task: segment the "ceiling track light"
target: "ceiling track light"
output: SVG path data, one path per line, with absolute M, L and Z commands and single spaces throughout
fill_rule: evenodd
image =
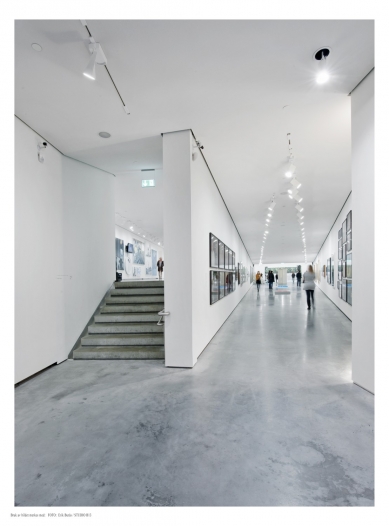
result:
M 302 213 L 301 212 L 305 209 L 299 205 L 296 205 L 295 207 L 298 211 L 298 212 Z
M 295 178 L 294 178 L 289 182 L 297 189 L 301 187 L 301 183 Z
M 329 80 L 330 76 L 327 67 L 327 59 L 330 53 L 330 49 L 327 47 L 323 47 L 325 48 L 321 48 L 314 53 L 314 60 L 319 61 L 319 71 L 316 77 L 316 82 L 319 84 L 324 84 Z
M 103 66 L 107 65 L 107 60 L 105 55 L 101 47 L 100 43 L 96 42 L 93 37 L 90 37 L 89 50 L 91 56 L 86 69 L 83 74 L 87 77 L 93 80 L 97 79 L 95 71 L 96 65 L 103 65 Z

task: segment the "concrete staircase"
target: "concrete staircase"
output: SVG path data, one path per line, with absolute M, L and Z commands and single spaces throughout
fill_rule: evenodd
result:
M 159 319 L 158 312 L 164 309 L 164 284 L 163 280 L 155 281 L 149 281 L 130 281 L 114 282 L 115 287 L 106 299 L 105 305 L 100 308 L 100 313 L 94 316 L 94 322 L 88 326 L 88 334 L 81 338 L 81 345 L 73 351 L 73 359 L 102 359 L 106 360 L 119 359 L 164 359 L 164 325 L 156 325 Z

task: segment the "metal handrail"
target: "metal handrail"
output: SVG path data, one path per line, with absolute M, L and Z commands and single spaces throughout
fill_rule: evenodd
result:
M 160 316 L 159 322 L 158 320 L 157 325 L 161 326 L 162 324 L 163 326 L 164 322 L 162 323 L 163 318 L 166 316 L 170 315 L 170 312 L 166 312 L 163 310 L 159 312 L 158 313 L 159 317 Z

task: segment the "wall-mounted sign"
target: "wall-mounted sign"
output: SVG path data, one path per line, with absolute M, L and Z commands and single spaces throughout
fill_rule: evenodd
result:
M 142 187 L 154 187 L 155 185 L 155 180 L 142 180 Z

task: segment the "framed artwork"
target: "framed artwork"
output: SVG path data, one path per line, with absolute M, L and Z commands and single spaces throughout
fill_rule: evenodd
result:
M 129 243 L 127 245 L 127 252 L 129 253 L 133 253 L 133 244 Z
M 347 234 L 347 252 L 350 252 L 352 249 L 352 231 L 349 231 Z
M 222 299 L 225 295 L 225 272 L 219 272 L 219 299 Z
M 342 224 L 342 234 L 343 242 L 347 241 L 346 240 L 347 228 L 347 221 L 345 220 Z
M 331 266 L 331 283 L 333 287 L 335 286 L 334 273 L 334 268 L 335 268 L 334 264 L 334 260 L 332 257 Z
M 347 281 L 344 277 L 342 280 L 342 288 L 341 286 L 342 292 L 342 296 L 341 296 L 344 301 L 347 301 L 347 294 L 346 281 Z
M 229 284 L 229 272 L 225 272 L 224 275 L 224 295 L 226 296 L 230 293 Z
M 116 270 L 124 270 L 124 241 L 118 238 L 115 238 L 116 256 Z
M 342 263 L 342 279 L 345 279 L 346 277 L 346 260 L 343 260 Z
M 232 277 L 233 291 L 237 290 L 236 289 L 236 273 L 234 272 L 232 273 Z
M 339 229 L 338 234 L 338 240 L 341 239 L 342 239 L 342 229 L 343 228 Z
M 331 258 L 327 259 L 327 270 L 326 268 L 327 281 L 330 285 L 331 281 Z
M 342 297 L 342 282 L 340 281 L 337 283 L 339 284 L 338 289 L 338 294 L 341 299 Z
M 348 302 L 351 306 L 352 304 L 352 279 L 348 279 L 346 280 L 346 284 L 347 294 L 346 292 L 347 300 L 347 304 Z
M 338 247 L 338 260 L 341 260 L 343 255 L 343 251 L 341 246 L 339 249 Z
M 133 267 L 133 274 L 132 272 L 133 277 L 139 277 L 137 278 L 141 277 L 141 267 Z
M 346 259 L 347 247 L 347 243 L 344 243 L 342 247 L 342 258 L 340 259 L 344 260 Z
M 347 253 L 346 264 L 346 270 L 345 277 L 351 279 L 352 277 L 352 253 L 348 254 Z
M 337 288 L 339 291 L 340 287 L 340 282 L 338 279 L 337 284 Z
M 225 263 L 224 267 L 227 271 L 229 268 L 229 249 L 225 244 L 225 258 L 224 263 Z
M 240 263 L 238 263 L 237 267 L 238 279 L 237 277 L 238 285 L 242 284 L 241 283 L 241 267 Z
M 224 257 L 225 251 L 225 245 L 219 239 L 219 244 L 218 242 L 219 248 L 219 268 L 224 269 L 225 267 Z
M 323 265 L 323 271 L 322 269 L 323 277 L 326 277 L 326 267 L 327 266 Z
M 217 237 L 210 233 L 209 239 L 210 245 L 209 249 L 210 253 L 210 267 L 217 268 L 219 268 L 219 254 L 218 245 L 219 241 Z
M 346 228 L 347 232 L 351 231 L 352 229 L 352 211 L 350 210 L 347 216 L 346 222 L 347 222 Z
M 235 252 L 232 252 L 232 270 L 236 269 L 235 268 Z
M 212 271 L 211 269 L 210 274 L 210 303 L 211 305 L 218 301 L 219 299 L 219 272 L 217 271 Z
M 343 276 L 342 275 L 342 262 L 338 260 L 338 279 L 341 280 Z
M 145 244 L 142 242 L 135 239 L 134 240 L 134 259 L 132 263 L 140 265 L 138 264 L 144 265 L 145 263 Z
M 229 251 L 229 270 L 233 270 L 233 252 L 230 248 Z

